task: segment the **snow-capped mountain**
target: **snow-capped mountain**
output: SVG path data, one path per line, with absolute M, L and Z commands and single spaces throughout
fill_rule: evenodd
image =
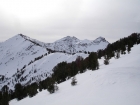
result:
M 13 37 L 6 41 L 1 44 L 0 45 L 0 72 L 1 74 L 6 76 L 9 77 L 13 75 L 13 72 L 16 72 L 21 69 L 26 65 L 28 65 L 31 60 L 35 60 L 33 59 L 42 55 L 48 54 L 48 51 L 44 48 L 35 44 L 28 40 L 24 38 L 20 35 L 17 35 Z
M 87 51 L 85 52 L 96 52 L 100 49 L 105 49 L 109 43 L 109 42 L 104 39 L 106 38 L 100 37 L 94 40 L 90 40 L 84 39 L 86 40 L 80 40 L 75 37 L 68 36 L 63 38 L 59 40 L 58 40 L 53 43 L 50 43 L 46 44 L 46 47 L 53 50 L 57 51 L 61 51 L 69 53 L 74 53 L 83 52 Z
M 75 86 L 71 86 L 71 79 L 68 80 L 62 83 L 58 84 L 59 89 L 56 93 L 52 94 L 51 94 L 46 90 L 42 90 L 44 91 L 40 92 L 35 96 L 31 98 L 29 96 L 19 101 L 15 99 L 9 102 L 10 105 L 39 105 L 37 104 L 46 105 L 139 105 L 140 101 L 140 67 L 139 63 L 140 59 L 139 53 L 140 55 L 140 45 L 135 45 L 132 49 L 131 53 L 129 54 L 121 55 L 120 59 L 116 59 L 114 58 L 110 59 L 110 63 L 108 66 L 103 63 L 104 59 L 99 60 L 100 65 L 100 69 L 95 71 L 93 71 L 89 70 L 84 73 L 76 75 L 77 85 Z
M 24 85 L 28 85 L 28 84 L 46 79 L 51 73 L 53 68 L 59 63 L 64 61 L 69 62 L 75 61 L 78 56 L 80 56 L 84 58 L 88 57 L 88 54 L 81 52 L 89 51 L 89 52 L 93 51 L 97 51 L 99 49 L 105 49 L 108 43 L 104 38 L 100 37 L 93 41 L 87 40 L 80 40 L 75 37 L 72 37 L 68 36 L 59 40 L 55 41 L 55 42 L 50 44 L 44 43 L 21 34 L 19 34 L 5 41 L 0 44 L 0 87 L 1 89 L 4 85 L 8 85 L 10 89 L 14 89 L 14 85 L 19 82 Z M 50 51 L 54 50 L 56 52 L 55 53 Z M 64 53 L 60 51 L 68 52 Z M 74 53 L 76 54 L 71 54 Z
M 50 52 L 46 50 L 46 48 L 41 47 L 41 46 L 34 42 L 34 43 L 28 39 L 27 41 L 27 37 L 22 35 L 17 35 L 0 44 L 0 88 L 5 85 L 12 86 L 9 84 L 14 84 L 20 81 L 17 79 L 21 79 L 18 77 L 25 72 L 25 68 L 34 62 L 38 59 L 42 57 L 47 55 Z

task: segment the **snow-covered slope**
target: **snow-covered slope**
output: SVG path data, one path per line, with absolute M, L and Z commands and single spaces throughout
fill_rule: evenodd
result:
M 69 62 L 75 61 L 74 60 L 78 57 L 76 56 L 81 56 L 85 58 L 89 55 L 81 52 L 90 51 L 96 51 L 99 49 L 104 49 L 107 45 L 108 43 L 104 38 L 100 37 L 93 41 L 87 40 L 80 40 L 75 37 L 72 37 L 68 36 L 57 41 L 51 44 L 47 44 L 31 38 L 27 36 L 20 34 L 19 34 L 4 42 L 0 43 L 0 89 L 5 85 L 9 85 L 7 86 L 11 88 L 9 89 L 14 89 L 14 85 L 19 82 L 24 85 L 30 84 L 30 83 L 42 80 L 46 78 L 50 75 L 53 68 L 59 63 L 64 61 Z M 72 54 L 70 53 L 75 53 L 80 51 L 80 53 L 70 55 Z M 61 51 L 68 52 L 67 54 L 60 52 Z M 53 50 L 57 53 L 52 53 L 51 50 Z
M 38 82 L 47 78 L 52 73 L 52 69 L 59 63 L 64 61 L 66 62 L 70 62 L 75 61 L 78 56 L 80 56 L 84 58 L 85 58 L 89 55 L 88 54 L 80 53 L 73 55 L 61 53 L 52 53 L 48 55 L 43 57 L 43 58 L 38 60 L 34 62 L 29 65 L 28 65 L 23 69 L 19 71 L 15 72 L 15 74 L 14 74 L 10 77 L 3 81 L 0 81 L 0 88 L 4 86 L 5 85 L 7 85 L 10 89 L 14 90 L 14 87 L 16 83 L 20 83 L 25 86 L 26 85 L 30 84 L 34 82 Z
M 46 79 L 51 73 L 53 68 L 59 63 L 64 61 L 69 62 L 75 61 L 77 57 L 77 56 L 81 56 L 84 58 L 85 58 L 89 55 L 87 54 L 82 53 L 74 54 L 74 55 L 56 52 L 57 53 L 49 53 L 45 47 L 41 45 L 45 44 L 35 40 L 23 35 L 17 35 L 4 42 L 0 45 L 0 89 L 5 85 L 7 85 L 9 88 L 13 90 L 15 85 L 15 84 L 20 82 L 23 85 L 27 85 L 31 83 L 40 81 Z
M 82 74 L 79 74 L 76 76 L 78 83 L 76 86 L 71 86 L 71 79 L 58 85 L 59 89 L 56 93 L 52 94 L 50 94 L 45 90 L 39 93 L 35 96 L 32 98 L 28 97 L 20 101 L 12 100 L 9 105 L 61 105 L 139 105 L 140 101 L 140 64 L 139 66 L 140 58 L 140 45 L 135 45 L 132 49 L 130 54 L 127 54 L 120 57 L 122 58 L 116 59 L 112 58 L 109 65 L 107 65 L 107 66 L 103 64 L 103 59 L 100 60 L 100 69 L 95 71 L 88 71 Z
M 109 42 L 104 39 L 106 38 L 100 37 L 98 38 L 92 41 L 93 40 L 86 40 L 88 39 L 82 40 L 80 40 L 75 37 L 68 36 L 63 38 L 59 40 L 58 40 L 53 43 L 50 43 L 46 44 L 46 47 L 53 50 L 58 51 L 62 51 L 70 53 L 85 52 L 85 51 L 88 52 L 96 52 L 100 49 L 105 49 L 109 43 L 107 43 Z
M 28 63 L 32 60 L 37 57 L 45 54 L 49 52 L 44 48 L 37 45 L 33 43 L 28 40 L 24 39 L 21 35 L 17 35 L 8 40 L 0 44 L 0 74 L 3 75 L 8 76 L 6 77 L 11 77 L 13 74 L 14 73 L 21 69 L 26 65 L 28 65 Z

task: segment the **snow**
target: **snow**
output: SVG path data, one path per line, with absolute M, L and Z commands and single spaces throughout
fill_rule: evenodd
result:
M 45 79 L 52 74 L 52 70 L 58 63 L 63 62 L 70 62 L 75 61 L 78 56 L 85 58 L 89 55 L 88 54 L 80 53 L 74 54 L 74 55 L 56 52 L 57 53 L 51 53 L 49 54 L 43 44 L 46 44 L 33 39 L 32 39 L 26 36 L 17 35 L 0 44 L 0 54 L 1 52 L 0 58 L 0 89 L 5 85 L 7 85 L 10 89 L 14 90 L 14 88 L 15 84 L 19 82 L 23 85 L 28 84 L 30 84 L 34 82 L 38 82 Z M 47 52 L 47 55 L 36 61 L 34 59 L 38 57 L 46 54 Z M 4 76 L 4 80 L 1 79 L 2 78 L 1 74 L 2 75 Z M 41 46 L 39 46 L 33 43 L 37 43 Z M 32 60 L 34 62 L 30 64 L 29 64 Z M 21 69 L 25 66 L 26 65 L 25 69 Z M 66 37 L 66 39 L 70 38 L 72 37 Z M 21 76 L 16 76 L 19 75 Z
M 100 49 L 105 49 L 109 43 L 104 39 L 106 38 L 100 37 L 94 40 L 90 40 L 84 39 L 86 40 L 80 40 L 75 37 L 68 36 L 66 37 L 65 37 L 61 39 L 54 42 L 55 43 L 50 43 L 46 44 L 46 47 L 56 51 L 64 51 L 70 53 L 76 53 L 80 51 L 82 52 L 86 51 L 87 52 L 96 52 Z
M 68 36 L 61 39 L 51 44 L 46 44 L 42 42 L 38 41 L 34 39 L 32 39 L 26 36 L 17 35 L 13 37 L 2 43 L 0 43 L 0 74 L 5 76 L 6 77 L 11 77 L 15 72 L 16 74 L 17 70 L 21 70 L 26 64 L 26 66 L 30 63 L 28 62 L 34 61 L 35 58 L 45 54 L 47 53 L 48 55 L 48 51 L 46 49 L 47 46 L 45 45 L 49 45 L 51 49 L 55 50 L 56 51 L 63 51 L 71 53 L 72 52 L 76 53 L 78 50 L 78 52 L 80 51 L 84 52 L 85 51 L 91 51 L 89 52 L 95 51 L 95 52 L 99 50 L 100 49 L 105 49 L 108 44 L 108 43 L 101 40 L 104 38 L 100 37 L 95 40 L 96 42 L 100 40 L 100 42 L 98 43 L 94 43 L 93 41 L 87 40 L 83 40 L 83 41 L 76 38 L 77 37 L 72 37 Z M 41 46 L 38 46 L 31 42 L 35 42 L 39 44 Z
M 84 58 L 86 58 L 89 54 L 79 53 L 73 55 L 70 53 L 75 53 L 81 51 L 83 52 L 88 51 L 96 51 L 100 49 L 105 49 L 108 44 L 105 39 L 104 39 L 100 37 L 93 41 L 96 41 L 96 43 L 92 41 L 88 40 L 80 40 L 75 37 L 68 36 L 54 42 L 55 43 L 47 44 L 31 38 L 27 36 L 19 34 L 9 39 L 2 43 L 0 43 L 0 89 L 5 85 L 7 85 L 10 89 L 14 90 L 14 85 L 19 82 L 23 85 L 28 84 L 35 82 L 38 82 L 47 78 L 47 77 L 51 75 L 52 71 L 53 68 L 59 63 L 64 61 L 69 62 L 75 61 L 78 55 Z M 70 54 L 61 53 L 55 52 L 57 53 L 49 53 L 47 45 L 51 47 L 52 50 L 69 52 Z M 35 61 L 35 59 L 41 56 L 44 55 L 40 60 Z M 1 78 L 4 76 L 4 79 Z M 26 67 L 23 69 L 21 68 Z M 33 61 L 32 62 L 32 63 L 29 62 Z
M 99 60 L 100 64 L 100 69 L 95 71 L 88 70 L 84 73 L 82 74 L 77 74 L 76 77 L 78 82 L 76 86 L 71 86 L 71 79 L 68 80 L 60 84 L 58 84 L 59 90 L 55 93 L 54 94 L 50 94 L 47 90 L 42 90 L 44 91 L 40 92 L 35 96 L 31 98 L 27 97 L 21 101 L 17 101 L 16 99 L 13 100 L 8 104 L 13 105 L 63 105 L 139 105 L 140 101 L 140 64 L 139 66 L 140 59 L 140 55 L 139 57 L 140 51 L 140 45 L 135 45 L 132 49 L 130 54 L 122 55 L 121 54 L 121 58 L 117 59 L 112 58 L 109 65 L 104 65 L 103 63 L 103 59 Z
M 20 83 L 24 85 L 25 84 L 29 81 L 31 80 L 29 79 L 33 77 L 37 78 L 36 77 L 40 79 L 41 80 L 43 80 L 47 78 L 46 75 L 47 73 L 48 77 L 52 72 L 53 69 L 58 63 L 63 62 L 64 62 L 64 61 L 69 63 L 70 62 L 75 61 L 78 56 L 80 56 L 84 58 L 84 60 L 87 56 L 88 58 L 88 54 L 78 54 L 72 55 L 61 53 L 51 53 L 53 54 L 48 54 L 50 55 L 46 56 L 32 64 L 27 67 L 26 68 L 26 69 L 22 76 L 23 78 L 27 76 L 28 77 L 27 80 L 26 80 Z M 30 83 L 36 82 L 35 80 Z M 41 76 L 41 75 L 45 75 L 46 76 Z M 36 71 L 36 72 L 33 71 L 37 70 Z
M 81 40 L 80 43 L 84 43 L 89 44 L 91 43 L 91 40 L 85 39 L 83 40 Z M 78 44 L 78 43 L 77 42 L 77 44 Z
M 0 87 L 4 87 L 3 86 L 8 84 L 8 85 L 9 88 L 13 90 L 14 90 L 14 86 L 18 81 L 22 84 L 23 85 L 28 84 L 26 83 L 30 83 L 30 84 L 34 82 L 40 81 L 46 79 L 52 72 L 52 70 L 58 63 L 63 62 L 64 62 L 64 61 L 69 63 L 70 62 L 75 61 L 78 56 L 80 56 L 84 58 L 84 60 L 87 56 L 88 58 L 88 54 L 80 53 L 72 55 L 68 54 L 60 53 L 52 53 L 48 55 L 43 57 L 42 59 L 36 61 L 28 66 L 26 66 L 26 67 L 23 74 L 21 75 L 19 79 L 18 80 L 16 76 L 14 76 L 10 77 L 7 81 L 4 81 L 1 85 L 0 83 Z M 21 79 L 22 78 L 27 78 L 23 81 L 19 81 Z M 31 80 L 31 78 L 34 78 L 34 80 Z M 14 80 L 17 79 L 17 81 Z M 7 83 L 11 83 L 9 84 Z M 13 73 L 14 75 L 14 72 Z
M 46 53 L 48 53 L 48 51 L 46 49 L 39 46 L 34 45 L 34 44 L 27 40 L 26 40 L 19 35 L 17 35 L 13 37 L 6 41 L 1 44 L 0 45 L 0 71 L 1 75 L 5 75 L 7 77 L 11 77 L 16 71 L 17 73 L 17 69 L 21 70 L 20 69 L 25 65 L 28 65 L 29 62 L 35 58 L 42 55 Z

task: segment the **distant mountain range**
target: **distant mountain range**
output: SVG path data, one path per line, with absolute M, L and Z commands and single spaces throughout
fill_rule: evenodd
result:
M 106 38 L 100 37 L 94 40 L 80 40 L 75 37 L 68 36 L 56 41 L 53 43 L 46 43 L 33 39 L 21 34 L 19 34 L 9 39 L 4 42 L 0 43 L 0 88 L 4 86 L 5 85 L 9 85 L 10 89 L 14 89 L 14 85 L 19 82 L 24 85 L 28 85 L 28 84 L 46 79 L 51 73 L 53 68 L 59 63 L 64 61 L 69 62 L 75 61 L 78 56 L 85 58 L 88 56 L 88 52 L 95 52 L 99 50 L 100 49 L 105 49 L 109 43 L 109 42 L 104 39 Z
M 104 40 L 106 39 L 102 37 L 100 37 L 94 40 L 90 40 L 84 39 L 86 40 L 80 40 L 75 37 L 68 36 L 63 38 L 59 40 L 58 40 L 53 43 L 46 44 L 46 47 L 56 51 L 64 51 L 70 53 L 71 53 L 86 52 L 84 51 L 89 52 L 95 52 L 99 50 L 99 49 L 103 49 L 107 47 L 106 46 L 109 44 L 108 41 Z

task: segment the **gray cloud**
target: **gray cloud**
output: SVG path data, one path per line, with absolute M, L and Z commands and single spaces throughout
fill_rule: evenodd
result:
M 27 9 L 24 14 L 19 15 L 17 16 L 9 12 L 4 12 L 5 8 L 0 9 L 0 41 L 3 41 L 19 33 L 21 33 L 33 38 L 46 42 L 52 42 L 68 35 L 70 36 L 74 36 L 80 39 L 89 39 L 93 40 L 98 37 L 100 36 L 104 37 L 110 42 L 116 41 L 120 38 L 127 36 L 134 32 L 140 32 L 140 11 L 139 13 L 140 7 L 140 1 L 138 0 L 66 0 L 58 0 L 60 1 L 54 0 L 47 0 L 37 1 L 29 0 L 27 1 L 25 0 L 24 5 L 18 4 L 22 9 L 26 6 L 26 2 L 28 3 L 27 4 L 33 2 L 33 7 L 32 6 Z M 23 15 L 29 14 L 30 18 L 28 16 L 25 16 L 25 21 L 23 17 L 19 17 Z M 36 9 L 36 12 L 31 11 Z M 29 9 L 29 13 L 25 13 L 28 11 Z M 16 5 L 16 1 L 14 4 Z

